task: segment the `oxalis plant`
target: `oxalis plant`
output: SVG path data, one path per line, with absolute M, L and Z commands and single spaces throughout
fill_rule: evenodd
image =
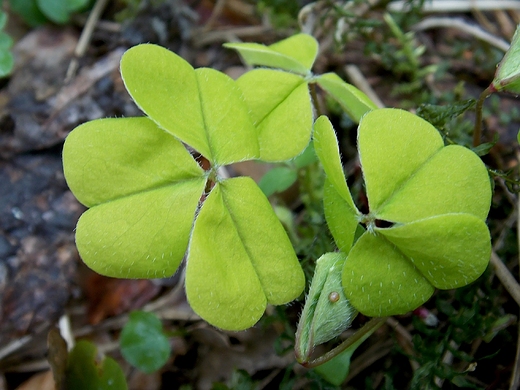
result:
M 245 160 L 276 162 L 296 158 L 312 143 L 325 172 L 324 203 L 326 221 L 339 250 L 322 256 L 318 261 L 297 331 L 296 354 L 298 361 L 310 366 L 322 363 L 347 348 L 345 356 L 381 324 L 386 316 L 408 313 L 426 302 L 436 289 L 459 288 L 477 279 L 487 266 L 491 249 L 489 232 L 485 222 L 491 199 L 491 186 L 485 166 L 473 152 L 459 145 L 444 146 L 441 136 L 433 126 L 413 114 L 397 109 L 378 109 L 364 94 L 332 72 L 319 76 L 310 72 L 318 51 L 316 39 L 302 33 L 269 46 L 250 43 L 224 45 L 239 52 L 247 64 L 263 66 L 248 72 L 235 81 L 215 69 L 194 69 L 178 55 L 156 45 L 144 44 L 129 49 L 121 59 L 121 74 L 127 90 L 144 113 L 144 117 L 100 119 L 80 125 L 67 136 L 63 152 L 64 170 L 68 185 L 79 201 L 89 208 L 77 222 L 76 243 L 83 261 L 95 271 L 108 276 L 130 278 L 155 278 L 171 276 L 186 257 L 186 295 L 194 311 L 209 323 L 224 330 L 243 330 L 256 324 L 268 304 L 281 305 L 296 299 L 304 290 L 305 278 L 288 236 L 264 194 L 250 177 L 226 178 L 221 167 Z M 335 133 L 326 115 L 314 120 L 314 94 L 316 85 L 332 96 L 352 119 L 358 123 L 358 148 L 370 210 L 363 215 L 354 204 L 344 176 Z M 349 326 L 358 312 L 375 318 L 345 344 L 317 361 L 311 358 L 314 346 L 336 337 Z M 202 157 L 210 163 L 204 170 L 198 162 Z

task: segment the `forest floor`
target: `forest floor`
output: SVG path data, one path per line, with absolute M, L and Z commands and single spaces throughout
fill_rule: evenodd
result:
M 28 28 L 18 16 L 10 14 L 6 30 L 14 39 L 15 64 L 11 74 L 0 82 L 0 389 L 54 389 L 46 342 L 50 329 L 58 327 L 65 338 L 90 340 L 122 366 L 130 389 L 312 389 L 335 388 L 314 372 L 296 364 L 291 348 L 303 297 L 288 307 L 270 307 L 259 324 L 244 332 L 221 332 L 198 318 L 186 302 L 181 271 L 171 278 L 156 280 L 117 280 L 95 274 L 82 263 L 74 244 L 74 228 L 84 208 L 71 194 L 64 179 L 61 156 L 64 139 L 79 124 L 98 118 L 142 115 L 125 90 L 119 71 L 119 60 L 126 49 L 143 42 L 157 43 L 179 54 L 195 67 L 215 68 L 235 78 L 247 70 L 235 52 L 223 48 L 222 43 L 246 41 L 270 44 L 300 31 L 312 34 L 321 43 L 314 73 L 335 72 L 377 100 L 381 106 L 404 108 L 414 112 L 428 104 L 441 106 L 478 96 L 489 84 L 520 20 L 519 3 L 501 9 L 503 1 L 426 2 L 422 9 L 417 0 L 405 14 L 397 12 L 399 5 L 373 0 L 340 2 L 345 8 L 333 6 L 333 1 L 263 1 L 263 8 L 249 0 L 199 1 L 166 0 L 133 2 L 120 0 L 109 3 L 94 24 L 87 45 L 78 44 L 90 12 L 74 15 L 69 24 Z M 519 302 L 512 297 L 519 274 L 517 229 L 518 211 L 518 130 L 520 126 L 520 98 L 500 94 L 485 101 L 483 142 L 497 141 L 483 160 L 492 171 L 495 191 L 489 221 L 495 259 L 480 280 L 461 290 L 439 292 L 423 307 L 437 322 L 428 324 L 418 312 L 391 318 L 354 354 L 348 378 L 340 387 L 347 389 L 466 388 L 489 389 L 515 389 L 520 382 L 517 351 Z M 172 354 L 163 368 L 151 374 L 144 374 L 127 363 L 120 353 L 118 337 L 132 310 L 145 310 L 155 313 L 171 336 Z M 320 93 L 338 133 L 349 184 L 361 188 L 355 144 L 356 126 Z M 314 229 L 294 187 L 271 198 L 290 207 L 300 225 L 300 233 L 312 246 Z M 471 146 L 474 113 L 470 110 L 440 129 L 446 141 Z M 257 164 L 237 165 L 233 171 L 259 180 L 270 166 Z M 410 35 L 397 37 L 382 17 L 391 10 L 401 31 Z M 366 319 L 360 316 L 353 325 L 358 328 Z M 512 285 L 505 286 L 507 275 L 513 275 Z M 305 7 L 298 17 L 293 7 Z M 405 48 L 425 49 L 411 54 Z

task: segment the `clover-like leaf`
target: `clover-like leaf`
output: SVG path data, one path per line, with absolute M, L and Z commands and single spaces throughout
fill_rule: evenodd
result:
M 393 109 L 381 109 L 369 112 L 363 117 L 358 130 L 358 146 L 370 212 L 360 218 L 367 226 L 367 230 L 350 250 L 343 271 L 343 284 L 346 296 L 359 311 L 370 316 L 384 316 L 405 313 L 416 308 L 428 299 L 436 288 L 446 289 L 464 286 L 480 276 L 488 264 L 491 250 L 489 231 L 484 221 L 489 210 L 491 199 L 491 187 L 485 166 L 473 152 L 460 146 L 444 146 L 440 135 L 429 123 L 405 111 Z
M 294 299 L 302 292 L 305 282 L 304 276 L 288 237 L 264 194 L 250 178 L 242 177 L 222 181 L 213 188 L 202 207 L 194 225 L 187 262 L 186 277 L 186 288 L 188 300 L 195 312 L 215 326 L 230 330 L 242 330 L 255 324 L 264 312 L 267 303 L 276 304 L 284 304 Z
M 81 202 L 90 207 L 79 219 L 76 232 L 77 247 L 84 262 L 97 272 L 113 277 L 154 278 L 172 275 L 188 251 L 187 293 L 195 311 L 213 325 L 230 330 L 244 329 L 252 325 L 260 318 L 267 304 L 284 304 L 297 297 L 304 288 L 304 276 L 286 232 L 259 188 L 250 178 L 222 180 L 218 175 L 220 165 L 264 156 L 282 160 L 298 156 L 309 142 L 312 116 L 307 87 L 302 77 L 286 72 L 282 86 L 275 84 L 275 100 L 257 104 L 254 112 L 236 83 L 224 74 L 210 69 L 194 69 L 177 55 L 157 46 L 144 44 L 128 50 L 121 60 L 121 72 L 128 91 L 148 117 L 98 120 L 80 126 L 69 135 L 64 147 L 64 172 L 71 189 Z M 287 132 L 279 131 L 281 121 L 302 107 L 308 111 Z M 209 167 L 205 172 L 193 158 L 184 143 L 209 159 Z
M 520 91 L 520 24 L 516 30 L 511 42 L 510 47 L 504 56 L 497 68 L 494 79 L 491 84 L 496 91 L 502 91 L 502 90 L 518 94 Z
M 256 69 L 245 74 L 238 79 L 237 83 L 241 90 L 250 109 L 250 115 L 257 130 L 260 153 L 260 159 L 266 161 L 283 161 L 294 157 L 301 153 L 309 143 L 312 126 L 312 106 L 307 83 L 303 77 L 285 72 L 267 69 Z
M 121 61 L 121 73 L 127 89 L 134 100 L 143 111 L 162 128 L 195 149 L 215 165 L 222 165 L 259 157 L 257 134 L 249 116 L 247 107 L 238 88 L 233 80 L 224 74 L 213 69 L 203 68 L 195 70 L 183 59 L 172 52 L 159 46 L 150 44 L 143 44 L 134 47 L 125 52 Z
M 321 116 L 315 121 L 313 137 L 315 151 L 325 171 L 327 178 L 324 185 L 324 208 L 327 224 L 332 234 L 339 249 L 347 254 L 353 242 L 358 220 L 360 214 L 353 202 L 349 189 L 348 189 L 342 167 L 337 140 L 335 133 L 330 122 L 327 117 Z
M 364 93 L 352 85 L 345 82 L 336 73 L 327 73 L 317 77 L 317 81 L 318 85 L 331 95 L 340 105 L 345 112 L 349 115 L 352 120 L 358 123 L 363 115 L 369 111 L 378 108 L 373 101 Z
M 166 277 L 174 273 L 185 253 L 195 211 L 206 182 L 203 170 L 198 165 L 179 141 L 159 128 L 147 118 L 123 118 L 92 121 L 78 127 L 70 134 L 65 143 L 63 154 L 65 176 L 70 188 L 78 199 L 87 206 L 93 206 L 81 216 L 76 229 L 76 243 L 83 261 L 94 270 L 105 275 L 117 277 Z
M 309 74 L 318 52 L 318 43 L 315 38 L 307 34 L 295 34 L 288 38 L 268 46 L 256 43 L 225 43 L 224 47 L 237 50 L 248 65 L 258 65 L 281 69 L 288 71 L 305 75 Z

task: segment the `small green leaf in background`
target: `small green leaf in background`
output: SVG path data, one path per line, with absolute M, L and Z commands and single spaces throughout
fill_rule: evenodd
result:
M 505 91 L 520 94 L 520 26 L 519 24 L 512 39 L 510 47 L 499 64 L 495 74 L 495 77 L 491 84 L 495 91 Z
M 96 346 L 91 342 L 84 340 L 79 340 L 69 354 L 66 375 L 66 389 L 83 390 L 124 390 L 128 389 L 123 371 L 115 360 L 109 357 L 99 358 Z
M 14 60 L 13 55 L 10 50 L 13 44 L 13 40 L 9 35 L 2 31 L 0 31 L 0 77 L 8 76 L 11 72 L 14 64 Z M 0 9 L 0 30 L 2 30 L 5 26 L 7 22 L 7 14 Z
M 297 168 L 303 168 L 308 166 L 318 161 L 315 151 L 314 147 L 314 143 L 311 141 L 302 153 L 290 161 Z
M 83 8 L 88 4 L 89 0 L 36 0 L 37 5 L 39 9 L 43 14 L 47 18 L 51 21 L 60 24 L 64 24 L 68 22 L 70 18 L 70 14 L 74 12 L 79 11 Z
M 318 51 L 318 43 L 315 38 L 307 34 L 298 34 L 268 46 L 256 43 L 225 43 L 224 47 L 238 51 L 246 63 L 250 65 L 258 65 L 281 69 L 292 72 L 304 75 L 309 75 Z
M 268 197 L 275 193 L 283 192 L 296 182 L 297 178 L 297 174 L 296 170 L 289 167 L 275 167 L 267 172 L 261 179 L 259 183 L 259 186 L 266 196 Z
M 152 313 L 140 311 L 135 311 L 130 313 L 128 321 L 123 328 L 120 337 L 120 342 L 121 352 L 123 356 L 131 365 L 148 374 L 156 371 L 162 367 L 167 361 L 171 353 L 171 347 L 167 336 L 164 334 L 161 321 Z
M 36 27 L 43 24 L 47 23 L 48 20 L 38 7 L 37 0 L 9 0 L 10 9 L 19 16 L 31 27 Z

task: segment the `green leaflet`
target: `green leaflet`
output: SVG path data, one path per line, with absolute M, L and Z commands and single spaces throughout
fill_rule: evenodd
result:
M 81 125 L 72 131 L 66 139 L 63 152 L 64 173 L 69 187 L 80 202 L 89 207 L 125 196 L 177 182 L 203 176 L 204 172 L 181 143 L 162 130 L 153 122 L 146 117 L 139 118 L 117 118 L 94 120 Z
M 352 244 L 359 219 L 360 214 L 353 202 L 350 192 L 347 186 L 341 162 L 336 136 L 331 124 L 327 117 L 321 116 L 315 121 L 313 137 L 315 151 L 325 171 L 327 178 L 324 185 L 324 208 L 327 224 L 332 234 L 339 249 L 347 254 Z
M 463 212 L 473 214 L 484 220 L 489 210 L 491 195 L 491 189 L 486 168 L 475 154 L 469 150 L 460 146 L 443 146 L 442 138 L 434 127 L 427 122 L 412 114 L 402 110 L 392 109 L 380 109 L 367 114 L 360 124 L 358 132 L 358 145 L 361 163 L 365 179 L 366 190 L 371 212 L 376 218 L 394 222 L 408 222 L 441 214 Z
M 92 207 L 81 216 L 76 229 L 76 243 L 82 259 L 89 267 L 102 274 L 115 277 L 139 278 L 168 276 L 174 273 L 185 253 L 195 211 L 206 182 L 204 172 L 193 159 L 182 144 L 147 118 L 120 118 L 91 121 L 78 127 L 67 137 L 63 152 L 64 173 L 69 186 L 77 198 L 84 204 Z
M 358 130 L 358 144 L 359 154 L 365 179 L 366 190 L 371 210 L 378 210 L 381 205 L 408 180 L 411 175 L 435 153 L 444 147 L 443 142 L 436 129 L 427 122 L 406 111 L 394 109 L 382 109 L 373 112 L 362 120 Z
M 318 52 L 318 43 L 312 36 L 305 34 L 297 34 L 271 45 L 267 46 L 255 43 L 225 43 L 224 47 L 237 50 L 248 65 L 258 65 L 281 69 L 288 71 L 305 75 L 309 74 Z
M 260 159 L 264 161 L 283 161 L 294 157 L 303 152 L 310 140 L 312 125 L 312 107 L 307 82 L 300 76 L 285 72 L 267 69 L 256 69 L 245 74 L 238 79 L 237 83 L 240 88 L 249 107 L 252 120 L 257 130 L 260 153 Z
M 101 274 L 114 277 L 135 278 L 159 278 L 172 276 L 182 260 L 187 247 L 195 211 L 205 184 L 205 178 L 198 178 L 131 195 L 98 205 L 87 210 L 79 219 L 76 230 L 76 244 L 83 261 L 91 268 Z
M 499 64 L 495 74 L 495 77 L 491 84 L 495 89 L 497 91 L 505 91 L 512 92 L 517 94 L 520 93 L 520 24 L 516 30 L 511 42 L 510 47 Z
M 368 316 L 382 316 L 404 314 L 416 308 L 428 300 L 433 293 L 434 288 L 428 281 L 417 269 L 395 246 L 379 235 L 365 232 L 352 248 L 345 263 L 342 280 L 343 285 L 347 299 L 362 313 Z
M 186 288 L 188 300 L 195 312 L 217 327 L 230 330 L 242 330 L 255 324 L 264 312 L 267 303 L 276 304 L 284 304 L 296 298 L 303 289 L 305 281 L 304 276 L 288 237 L 266 198 L 251 178 L 243 177 L 222 181 L 214 187 L 204 203 L 194 225 L 187 262 L 186 277 Z
M 490 234 L 485 223 L 474 215 L 461 213 L 462 214 L 446 214 L 424 219 L 387 229 L 376 229 L 381 234 L 398 248 L 437 289 L 452 289 L 466 285 L 479 277 L 487 267 L 491 253 L 490 240 Z
M 350 205 L 346 202 L 344 198 L 340 196 L 335 186 L 331 184 L 327 178 L 324 184 L 323 194 L 324 210 L 327 225 L 339 250 L 347 254 L 352 246 L 354 240 L 357 227 L 360 226 L 357 216 L 353 211 Z
M 326 342 L 336 337 L 349 327 L 357 312 L 343 294 L 341 282 L 341 272 L 347 255 L 341 253 L 326 253 L 317 260 L 314 274 L 311 285 L 297 329 L 295 350 L 298 362 L 308 362 L 315 346 Z
M 143 111 L 162 128 L 195 149 L 215 165 L 222 165 L 259 157 L 257 134 L 248 114 L 248 109 L 234 81 L 224 74 L 212 69 L 203 68 L 195 70 L 185 60 L 168 50 L 156 45 L 143 44 L 134 47 L 125 52 L 121 61 L 121 73 L 127 89 L 134 100 Z M 228 142 L 231 137 L 234 142 Z
M 363 115 L 369 111 L 377 108 L 377 106 L 360 90 L 344 81 L 335 73 L 327 73 L 317 77 L 317 84 L 328 93 L 340 104 L 342 108 L 350 117 L 355 122 L 359 123 Z
M 341 162 L 337 139 L 332 125 L 326 116 L 321 116 L 315 121 L 313 137 L 315 151 L 326 173 L 327 178 L 334 187 L 338 193 L 347 203 L 351 207 L 354 214 L 359 214 L 355 206 L 348 188 L 346 182 Z

